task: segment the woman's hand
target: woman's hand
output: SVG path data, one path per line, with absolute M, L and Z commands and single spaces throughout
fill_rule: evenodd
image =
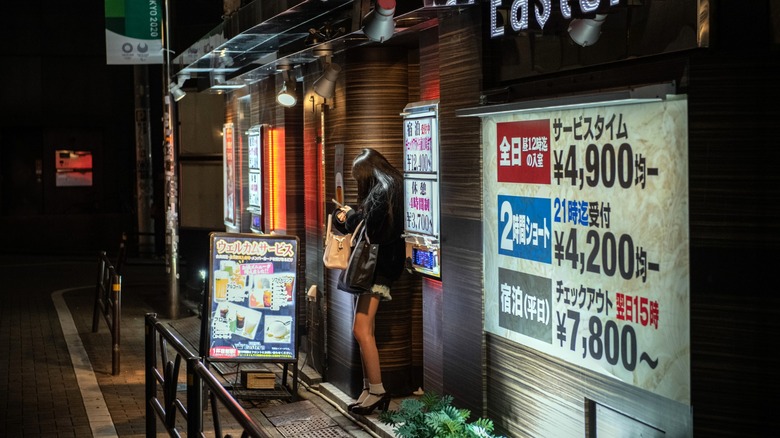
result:
M 339 208 L 336 214 L 336 216 L 339 221 L 339 222 L 344 223 L 347 217 L 349 209 L 350 210 L 352 209 L 348 205 L 344 205 Z

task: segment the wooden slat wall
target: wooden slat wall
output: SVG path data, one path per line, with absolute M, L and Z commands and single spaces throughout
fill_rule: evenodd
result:
M 286 225 L 285 234 L 299 237 L 299 249 L 303 249 L 307 245 L 304 220 L 305 216 L 304 205 L 304 177 L 303 116 L 305 105 L 301 97 L 301 88 L 299 83 L 298 92 L 299 103 L 291 108 L 283 108 L 277 105 L 280 110 L 277 114 L 282 116 L 285 135 L 286 207 Z M 297 318 L 296 322 L 300 333 L 305 329 L 306 317 L 306 284 L 304 272 L 299 272 L 300 276 L 296 286 Z M 307 266 L 306 251 L 299 251 L 299 267 Z
M 443 381 L 443 345 L 444 347 L 442 328 L 442 280 L 425 280 L 422 285 L 422 320 L 421 324 L 422 336 L 422 344 L 423 386 L 426 391 L 432 391 L 440 394 L 444 394 Z M 420 100 L 440 100 L 440 85 L 439 36 L 438 27 L 420 33 L 419 66 Z
M 326 319 L 324 313 L 323 298 L 325 270 L 322 262 L 323 240 L 325 218 L 323 205 L 332 205 L 323 197 L 324 177 L 322 164 L 320 116 L 325 102 L 322 98 L 309 91 L 301 103 L 303 107 L 303 136 L 302 145 L 304 200 L 303 209 L 304 217 L 305 255 L 304 272 L 305 276 L 304 295 L 313 284 L 317 287 L 318 295 L 314 301 L 308 301 L 305 294 L 304 299 L 307 323 L 306 343 L 301 346 L 307 355 L 307 364 L 316 370 L 322 375 L 326 366 L 324 353 L 325 345 L 325 329 Z M 324 63 L 309 63 L 304 73 L 303 89 L 311 91 L 313 82 L 322 75 Z
M 410 389 L 415 390 L 424 387 L 424 341 L 425 337 L 424 330 L 423 303 L 423 281 L 421 276 L 411 274 L 409 279 L 411 331 L 410 335 L 411 347 L 411 367 Z M 415 102 L 421 100 L 421 89 L 429 89 L 429 84 L 423 81 L 421 71 L 420 50 L 409 50 L 407 64 L 408 102 Z M 435 96 L 438 96 L 438 82 L 435 88 Z M 432 35 L 435 39 L 436 34 Z
M 690 422 L 688 407 L 629 385 L 617 383 L 614 379 L 590 372 L 564 361 L 517 344 L 498 336 L 487 335 L 489 370 L 487 376 L 488 417 L 496 423 L 497 430 L 506 436 L 517 437 L 586 437 L 586 399 L 594 400 L 631 417 L 643 419 L 654 425 L 664 424 L 666 436 L 673 437 L 689 436 Z
M 359 351 L 351 334 L 352 318 L 354 305 L 350 296 L 339 292 L 336 287 L 338 271 L 325 270 L 324 277 L 323 294 L 327 309 L 322 316 L 324 322 L 323 333 L 325 340 L 326 361 L 323 365 L 326 371 L 323 375 L 326 381 L 333 384 L 352 397 L 356 397 L 362 389 Z M 325 186 L 324 200 L 326 213 L 334 210 L 334 205 L 326 201 L 335 198 L 335 177 L 334 173 L 335 145 L 345 143 L 347 124 L 347 104 L 346 75 L 343 70 L 346 66 L 346 58 L 343 54 L 334 59 L 343 69 L 339 77 L 334 97 L 329 100 L 325 113 L 325 125 L 323 134 L 325 145 L 324 170 Z M 354 184 L 348 184 L 348 177 L 344 173 L 344 200 L 356 198 Z M 349 154 L 345 152 L 343 165 L 346 172 L 351 163 Z
M 233 122 L 236 133 L 236 148 L 239 144 L 239 137 L 243 135 L 241 128 L 262 124 L 277 128 L 284 127 L 285 135 L 286 205 L 287 224 L 286 233 L 299 237 L 301 248 L 306 248 L 306 242 L 303 223 L 304 212 L 303 205 L 304 194 L 303 177 L 303 107 L 301 103 L 289 109 L 279 106 L 275 99 L 279 77 L 272 77 L 250 85 L 247 92 L 250 97 L 250 105 L 249 120 L 238 123 L 238 113 L 239 97 L 246 95 L 242 93 L 231 93 L 226 100 L 226 121 Z M 298 304 L 297 319 L 299 330 L 305 327 L 306 319 L 306 308 L 305 287 L 307 283 L 305 276 L 298 280 L 296 295 Z M 270 194 L 268 164 L 265 162 L 263 172 L 263 193 L 266 198 Z M 249 229 L 249 215 L 243 213 L 239 215 L 243 229 Z M 267 212 L 264 210 L 264 230 L 270 231 Z M 299 254 L 301 266 L 306 266 L 306 251 Z M 248 175 L 243 175 L 243 185 L 248 184 Z
M 384 47 L 356 49 L 348 52 L 343 60 L 343 88 L 337 87 L 337 93 L 326 115 L 326 155 L 325 159 L 326 179 L 325 200 L 334 197 L 333 153 L 335 145 L 344 144 L 344 187 L 345 201 L 353 206 L 356 200 L 356 187 L 351 175 L 351 161 L 365 146 L 377 149 L 397 168 L 402 169 L 403 150 L 402 145 L 402 121 L 399 115 L 407 103 L 408 95 L 407 58 L 404 52 Z M 411 387 L 411 322 L 412 302 L 410 284 L 414 279 L 405 273 L 392 287 L 393 301 L 381 303 L 376 322 L 376 334 L 385 388 L 393 394 L 403 394 L 415 389 Z M 352 335 L 353 296 L 336 289 L 337 271 L 328 271 L 326 281 L 328 308 L 328 369 L 327 380 L 347 393 L 357 397 L 362 387 L 362 370 L 357 346 Z
M 440 77 L 440 192 L 441 220 L 441 272 L 443 284 L 441 295 L 441 325 L 430 329 L 442 331 L 441 341 L 442 389 L 454 397 L 457 405 L 479 415 L 483 409 L 484 365 L 482 275 L 482 189 L 480 131 L 480 121 L 475 118 L 458 118 L 455 114 L 456 109 L 477 106 L 481 88 L 481 52 L 480 13 L 458 15 L 440 23 L 438 54 Z M 438 351 L 426 339 L 425 354 Z M 437 382 L 426 382 L 426 387 L 437 387 Z
M 761 49 L 761 40 L 750 40 L 732 50 L 698 54 L 691 57 L 689 94 L 690 158 L 691 300 L 692 399 L 695 435 L 700 436 L 776 436 L 780 421 L 775 411 L 780 404 L 780 361 L 774 353 L 780 326 L 780 296 L 772 285 L 771 273 L 775 269 L 780 240 L 780 173 L 777 169 L 780 153 L 776 130 L 780 123 L 780 88 L 777 84 L 780 56 Z

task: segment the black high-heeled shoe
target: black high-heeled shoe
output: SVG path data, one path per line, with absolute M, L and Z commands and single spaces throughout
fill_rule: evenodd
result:
M 347 409 L 350 410 L 354 407 L 359 405 L 363 402 L 362 401 L 358 401 L 360 400 L 360 395 L 357 402 L 350 403 L 347 405 Z M 363 388 L 363 391 L 369 392 L 368 388 Z M 362 391 L 361 394 L 362 396 Z
M 387 393 L 381 394 L 377 394 L 369 393 L 369 395 L 380 397 L 377 401 L 370 405 L 366 406 L 361 405 L 357 405 L 351 408 L 350 411 L 351 412 L 358 415 L 368 415 L 372 414 L 375 409 L 378 408 L 383 412 L 388 410 L 391 399 L 390 395 Z

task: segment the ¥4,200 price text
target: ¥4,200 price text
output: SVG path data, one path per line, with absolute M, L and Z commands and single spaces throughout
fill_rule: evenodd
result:
M 596 230 L 588 230 L 586 236 L 587 250 L 582 252 L 578 251 L 577 234 L 577 228 L 569 228 L 568 237 L 566 231 L 554 231 L 553 258 L 558 261 L 558 266 L 567 261 L 571 264 L 571 268 L 581 273 L 586 272 L 613 277 L 618 276 L 626 280 L 641 277 L 645 283 L 648 270 L 659 271 L 659 264 L 647 261 L 647 252 L 640 246 L 635 246 L 632 237 L 627 234 L 616 235 L 608 231 L 602 235 Z

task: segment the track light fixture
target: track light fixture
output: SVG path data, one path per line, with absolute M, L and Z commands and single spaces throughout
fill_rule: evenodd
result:
M 178 102 L 186 96 L 186 92 L 181 89 L 178 85 L 172 82 L 169 85 L 169 90 L 174 99 L 174 101 Z
M 377 0 L 373 11 L 366 15 L 364 22 L 365 22 L 363 32 L 370 40 L 382 43 L 393 36 L 395 28 L 395 23 L 393 19 L 396 5 L 395 0 Z
M 186 80 L 190 78 L 190 75 L 185 73 L 179 73 L 177 76 L 177 83 L 171 82 L 169 84 L 169 91 L 173 97 L 176 102 L 180 101 L 184 97 L 186 96 L 186 92 L 181 88 Z
M 595 44 L 598 40 L 601 33 L 601 27 L 607 16 L 606 14 L 596 14 L 594 18 L 590 19 L 572 19 L 568 28 L 568 32 L 572 40 L 579 45 L 585 47 Z
M 287 107 L 293 107 L 297 102 L 297 98 L 295 94 L 296 90 L 296 79 L 290 75 L 290 66 L 284 66 L 282 71 L 283 79 L 283 84 L 281 89 L 277 96 L 277 102 L 281 105 Z
M 327 99 L 333 96 L 335 89 L 335 84 L 341 69 L 340 65 L 330 62 L 322 76 L 313 82 L 313 91 L 320 96 Z
M 346 28 L 342 26 L 334 28 L 330 22 L 328 22 L 318 29 L 312 28 L 309 29 L 309 35 L 303 43 L 308 47 L 320 44 L 341 36 L 346 32 Z

